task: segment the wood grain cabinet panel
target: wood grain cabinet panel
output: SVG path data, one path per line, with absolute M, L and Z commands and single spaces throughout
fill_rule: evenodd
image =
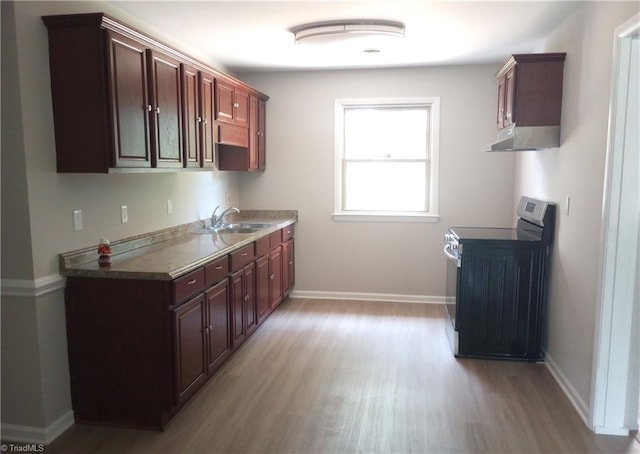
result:
M 135 41 L 113 32 L 108 32 L 108 48 L 111 108 L 113 113 L 111 117 L 112 123 L 112 138 L 115 150 L 111 167 L 151 167 L 152 162 L 151 138 L 149 117 L 151 106 L 149 99 L 149 92 L 146 57 L 146 48 Z M 57 96 L 67 96 L 54 92 L 54 103 Z M 60 142 L 57 146 L 63 148 L 67 145 Z M 57 123 L 66 121 L 58 116 Z
M 215 372 L 224 362 L 228 358 L 232 351 L 231 334 L 230 330 L 231 324 L 231 304 L 229 284 L 229 280 L 226 278 L 205 292 L 205 296 L 207 312 L 207 322 L 205 331 L 207 336 L 208 347 L 207 356 L 207 369 L 209 374 Z
M 208 371 L 206 357 L 207 325 L 205 299 L 204 295 L 200 295 L 175 310 L 173 315 L 174 325 L 174 350 L 176 365 L 174 369 L 175 375 L 175 392 L 177 404 L 182 404 L 205 383 Z
M 154 50 L 147 50 L 152 81 L 151 87 L 152 91 L 151 101 L 152 149 L 154 150 L 152 163 L 153 167 L 183 167 L 182 119 L 180 61 Z

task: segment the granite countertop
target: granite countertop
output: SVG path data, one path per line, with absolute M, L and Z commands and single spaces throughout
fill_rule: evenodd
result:
M 208 221 L 200 221 L 112 242 L 111 247 L 113 252 L 111 266 L 98 266 L 97 246 L 59 254 L 60 274 L 69 277 L 87 277 L 131 279 L 172 280 L 192 271 L 209 262 L 236 250 L 288 225 L 297 222 L 297 211 L 251 211 L 228 215 L 225 222 L 249 222 L 269 224 L 253 233 L 196 233 L 205 226 Z

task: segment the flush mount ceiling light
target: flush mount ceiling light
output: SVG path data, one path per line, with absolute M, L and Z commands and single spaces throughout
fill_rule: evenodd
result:
M 405 29 L 404 24 L 399 22 L 382 20 L 340 20 L 334 21 L 319 22 L 301 25 L 293 28 L 290 31 L 294 34 L 295 42 L 300 43 L 304 41 L 333 41 L 356 36 L 363 37 L 372 36 L 388 36 L 401 38 L 404 37 Z

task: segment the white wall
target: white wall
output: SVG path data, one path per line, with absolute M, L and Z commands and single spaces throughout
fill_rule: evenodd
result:
M 239 202 L 238 178 L 235 173 L 211 172 L 148 174 L 57 174 L 55 167 L 55 149 L 50 86 L 47 30 L 41 19 L 42 15 L 94 12 L 105 12 L 194 56 L 186 46 L 172 41 L 169 35 L 150 29 L 143 23 L 122 13 L 114 5 L 101 2 L 2 2 L 2 253 L 2 428 L 4 437 L 7 428 L 44 440 L 69 419 L 70 404 L 63 293 L 58 276 L 58 254 L 97 244 L 101 236 L 114 240 L 202 219 L 210 215 L 214 207 L 225 202 L 228 192 L 233 203 Z M 82 209 L 84 217 L 84 231 L 73 232 L 72 213 L 73 209 Z M 120 204 L 129 207 L 129 224 L 120 224 Z M 170 197 L 173 202 L 173 215 L 166 214 L 166 201 Z M 212 61 L 206 62 L 221 70 L 226 69 Z
M 512 215 L 514 156 L 510 154 L 482 153 L 481 148 L 495 140 L 495 115 L 497 90 L 495 75 L 499 65 L 491 65 L 399 69 L 239 74 L 242 79 L 271 96 L 267 104 L 267 171 L 263 174 L 248 174 L 241 177 L 241 207 L 250 208 L 299 209 L 299 223 L 296 228 L 296 291 L 414 295 L 440 298 L 444 295 L 445 261 L 442 251 L 443 235 L 451 225 L 513 226 Z M 437 96 L 441 98 L 440 165 L 440 222 L 435 224 L 413 223 L 337 222 L 332 219 L 334 178 L 334 102 L 335 98 L 410 97 Z
M 640 10 L 637 2 L 614 3 L 604 2 L 586 2 L 584 6 L 567 18 L 547 39 L 545 52 L 568 52 L 565 64 L 562 122 L 562 143 L 560 149 L 520 154 L 517 163 L 516 194 L 520 192 L 557 202 L 560 206 L 553 258 L 549 306 L 549 330 L 545 348 L 581 408 L 586 411 L 590 405 L 591 378 L 596 314 L 601 217 L 604 177 L 614 29 Z M 567 196 L 571 197 L 570 215 L 563 214 L 564 204 Z

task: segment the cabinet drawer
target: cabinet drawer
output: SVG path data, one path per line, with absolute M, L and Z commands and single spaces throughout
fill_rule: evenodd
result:
M 270 248 L 272 249 L 276 247 L 282 243 L 282 232 L 283 231 L 279 230 L 270 234 Z
M 228 256 L 225 256 L 205 265 L 205 278 L 206 286 L 210 286 L 219 282 L 223 280 L 229 273 L 229 260 Z
M 294 225 L 292 224 L 288 226 L 287 226 L 282 229 L 282 241 L 284 242 L 294 237 Z
M 182 277 L 178 278 L 173 281 L 174 297 L 174 302 L 176 303 L 182 301 L 195 294 L 205 289 L 205 271 L 203 267 L 198 269 Z
M 256 257 L 260 257 L 266 254 L 270 249 L 270 235 L 266 235 L 256 240 L 256 248 L 255 246 L 256 254 L 255 252 Z
M 255 256 L 254 247 L 254 243 L 252 243 L 246 246 L 245 246 L 237 251 L 230 254 L 231 258 L 231 265 L 232 271 L 238 270 L 247 264 L 254 260 Z

